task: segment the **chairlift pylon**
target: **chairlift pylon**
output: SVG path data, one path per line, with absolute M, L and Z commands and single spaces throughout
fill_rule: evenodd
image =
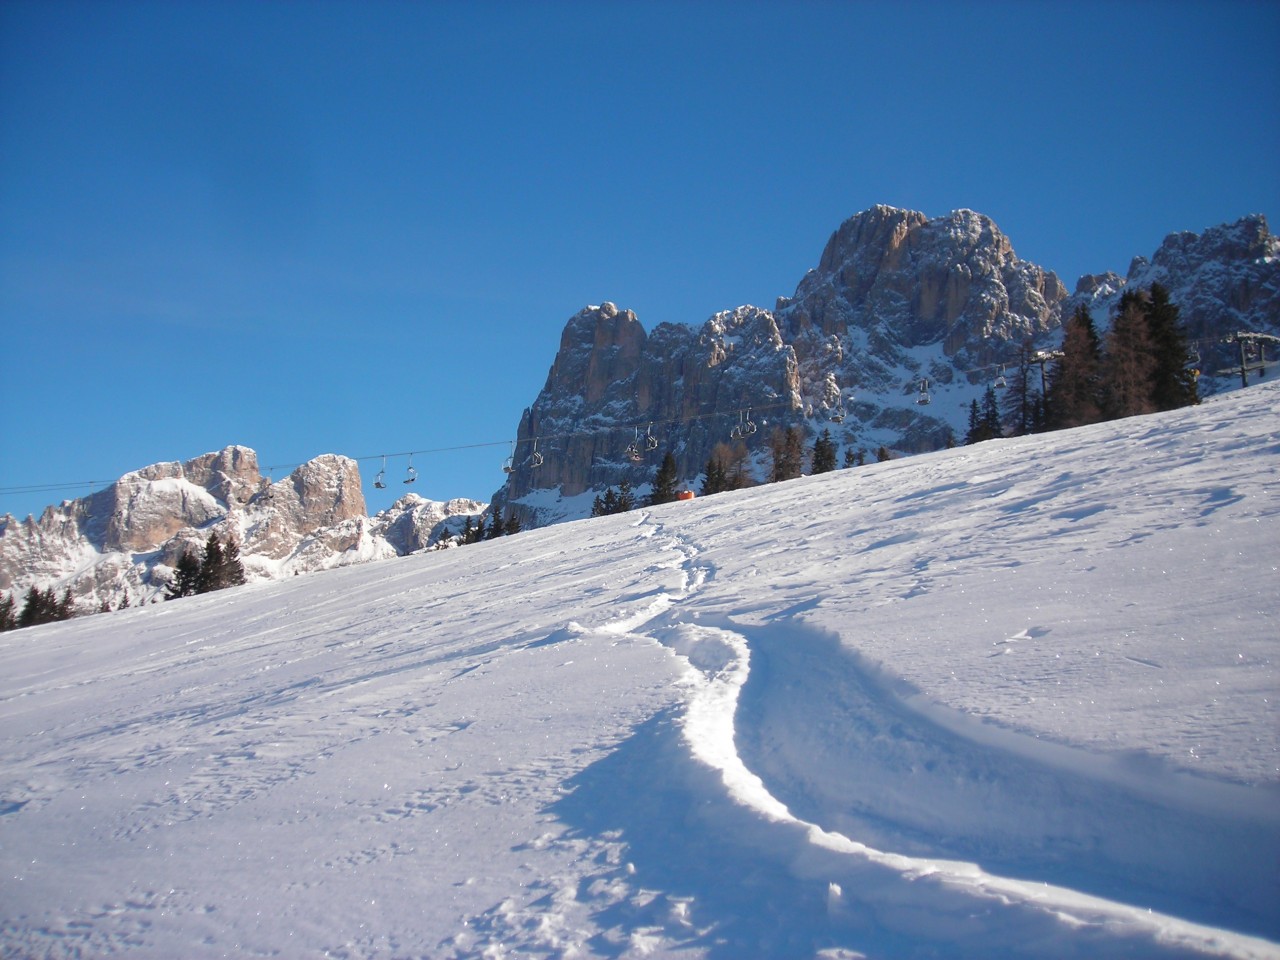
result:
M 374 480 L 374 486 L 378 489 L 385 489 L 385 479 L 386 457 L 384 454 L 382 460 L 382 467 Z

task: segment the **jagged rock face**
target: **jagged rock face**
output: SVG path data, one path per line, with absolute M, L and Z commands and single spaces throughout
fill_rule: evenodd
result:
M 645 331 L 632 311 L 619 311 L 614 304 L 606 302 L 598 307 L 585 309 L 570 320 L 563 331 L 559 350 L 548 377 L 548 388 L 555 392 L 578 392 L 586 404 L 598 404 L 609 393 L 612 385 L 629 380 L 634 373 L 646 340 Z
M 802 425 L 811 437 L 827 428 L 840 448 L 870 452 L 880 443 L 902 453 L 935 449 L 964 432 L 969 405 L 1028 341 L 1038 348 L 1056 347 L 1060 322 L 1082 301 L 1106 313 L 1127 283 L 1169 285 L 1193 336 L 1243 327 L 1274 332 L 1280 318 L 1277 242 L 1259 216 L 1203 233 L 1172 235 L 1151 260 L 1136 259 L 1127 281 L 1112 273 L 1083 277 L 1071 298 L 1055 274 L 1018 258 L 1010 241 L 989 218 L 965 209 L 932 220 L 920 213 L 879 206 L 850 218 L 831 236 L 816 266 L 772 312 L 749 305 L 714 315 L 699 328 L 663 323 L 647 337 L 634 315 L 609 304 L 587 308 L 569 320 L 545 387 L 521 419 L 515 469 L 493 500 L 500 509 L 516 508 L 526 525 L 583 515 L 585 496 L 626 480 L 638 488 L 651 481 L 662 453 L 673 452 L 683 481 L 694 485 L 713 449 L 748 408 L 764 428 L 745 441 L 759 476 L 767 465 L 767 436 L 777 426 Z M 627 458 L 626 447 L 653 431 L 661 445 L 638 464 Z M 546 463 L 536 469 L 530 464 L 535 437 Z
M 273 484 L 263 480 L 253 450 L 235 446 L 188 461 L 156 464 L 131 473 L 92 496 L 47 508 L 39 519 L 0 518 L 0 589 L 19 592 L 30 585 L 70 587 L 82 607 L 94 609 L 104 600 L 116 605 L 127 591 L 134 602 L 159 594 L 183 551 L 201 552 L 210 533 L 236 540 L 250 578 L 268 578 L 406 553 L 426 547 L 442 534 L 456 533 L 464 515 L 482 513 L 486 505 L 460 499 L 443 505 L 411 495 L 374 518 L 368 518 L 356 462 L 328 453 L 299 466 L 290 476 Z
M 1165 286 L 1180 312 L 1180 318 L 1191 338 L 1216 338 L 1244 329 L 1280 335 L 1280 238 L 1271 235 L 1265 216 L 1255 215 L 1208 229 L 1201 234 L 1186 232 L 1170 234 L 1150 259 L 1139 256 L 1132 261 L 1126 279 L 1112 275 L 1082 277 L 1072 298 L 1064 306 L 1064 317 L 1081 304 L 1088 306 L 1098 323 L 1105 326 L 1125 288 L 1148 288 L 1155 282 Z
M 1038 335 L 1058 325 L 1058 305 L 1068 294 L 1056 275 L 1018 258 L 1010 242 L 989 218 L 965 209 L 930 221 L 923 214 L 880 206 L 849 219 L 832 235 L 817 267 L 801 281 L 793 298 L 780 304 L 780 315 L 793 336 L 813 326 L 826 336 L 845 336 L 854 329 L 883 340 L 883 348 L 913 348 L 941 342 L 948 357 L 964 349 L 969 358 L 990 359 L 987 355 L 1017 337 Z
M 412 553 L 429 547 L 446 537 L 454 537 L 463 532 L 466 517 L 476 518 L 485 511 L 487 504 L 474 500 L 459 498 L 444 502 L 431 501 L 414 494 L 409 494 L 396 502 L 390 509 L 379 514 L 373 521 L 376 531 L 401 555 Z
M 142 552 L 169 538 L 185 527 L 200 527 L 222 515 L 226 509 L 226 501 L 217 494 L 234 490 L 234 481 L 213 466 L 215 458 L 247 460 L 256 480 L 258 474 L 255 454 L 243 448 L 228 448 L 219 454 L 210 454 L 184 464 L 173 462 L 153 465 L 125 476 L 94 498 L 91 516 L 103 518 L 101 538 L 97 545 L 104 550 Z
M 1264 216 L 1254 214 L 1232 223 L 1209 228 L 1202 233 L 1184 232 L 1169 234 L 1151 258 L 1134 257 L 1125 279 L 1113 274 L 1081 277 L 1073 296 L 1062 305 L 1064 319 L 1082 305 L 1089 309 L 1099 330 L 1106 330 L 1125 289 L 1148 289 L 1154 282 L 1165 286 L 1178 309 L 1180 320 L 1201 358 L 1201 394 L 1237 384 L 1238 345 L 1222 342 L 1223 338 L 1242 330 L 1280 336 L 1280 238 L 1271 234 Z M 1266 359 L 1277 360 L 1275 349 L 1266 348 Z
M 714 315 L 698 330 L 666 323 L 647 336 L 633 313 L 605 304 L 585 308 L 568 321 L 543 391 L 521 419 L 512 473 L 496 505 L 502 510 L 535 490 L 553 488 L 568 497 L 628 480 L 637 486 L 647 481 L 652 465 L 632 462 L 626 448 L 635 443 L 643 450 L 650 435 L 660 438 L 664 449 L 672 449 L 687 467 L 705 462 L 716 442 L 725 439 L 739 408 L 797 406 L 795 356 L 784 342 L 771 312 L 748 306 Z M 519 510 L 523 523 L 546 521 L 533 511 Z M 534 438 L 545 463 L 533 466 Z
M 105 489 L 89 497 L 46 508 L 39 521 L 29 518 L 21 524 L 6 516 L 0 531 L 0 590 L 61 577 L 64 568 L 86 554 L 130 554 L 154 552 L 183 531 L 200 529 L 226 515 L 229 502 L 246 503 L 261 481 L 254 450 L 235 446 L 182 463 L 170 462 L 155 464 L 125 475 Z M 95 568 L 94 583 L 112 578 Z
M 224 504 L 245 504 L 259 491 L 262 480 L 256 454 L 253 450 L 242 446 L 230 446 L 218 452 L 206 454 L 186 462 L 183 466 L 183 472 L 190 481 L 202 487 Z
M 940 446 L 949 425 L 922 412 L 914 402 L 920 376 L 953 378 L 954 368 L 922 370 L 912 350 L 933 344 L 959 364 L 981 363 L 1054 327 L 1066 292 L 1056 276 L 1017 258 L 1010 243 L 989 219 L 966 210 L 932 220 L 918 213 L 880 206 L 847 220 L 830 239 L 817 265 L 775 312 L 749 305 L 716 314 L 697 329 L 664 323 L 647 338 L 635 315 L 609 304 L 584 309 L 568 321 L 545 387 L 521 420 L 515 470 L 493 500 L 503 508 L 514 503 L 527 524 L 558 518 L 555 511 L 531 505 L 553 489 L 561 499 L 628 481 L 638 487 L 652 479 L 654 462 L 632 463 L 625 449 L 652 431 L 660 435 L 661 450 L 674 453 L 680 475 L 692 482 L 701 472 L 717 443 L 727 440 L 736 421 L 748 417 L 765 428 L 745 440 L 750 455 L 760 462 L 773 428 L 798 424 L 816 432 L 815 417 L 850 414 L 844 436 L 852 443 L 861 427 L 892 438 L 901 449 L 918 450 Z M 902 405 L 886 411 L 882 402 L 845 408 L 845 393 L 868 389 L 893 396 Z M 535 437 L 546 462 L 535 469 L 529 464 Z

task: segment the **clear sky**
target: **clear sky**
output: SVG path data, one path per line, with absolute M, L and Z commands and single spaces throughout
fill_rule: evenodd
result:
M 297 463 L 326 452 L 362 457 L 493 443 L 500 445 L 417 455 L 418 483 L 404 487 L 405 458 L 388 461 L 389 491 L 371 489 L 379 461 L 361 462 L 371 512 L 409 490 L 434 499 L 492 496 L 521 413 L 543 385 L 566 320 L 583 306 L 608 300 L 635 311 L 647 329 L 667 320 L 698 325 L 717 310 L 788 296 L 842 220 L 879 202 L 939 215 L 964 206 L 992 216 L 1022 257 L 1056 271 L 1070 288 L 1082 272 L 1126 271 L 1132 255 L 1150 255 L 1168 232 L 1201 229 L 1255 212 L 1280 217 L 1280 2 L 750 3 L 73 2 L 0 2 L 0 322 L 6 353 L 0 384 L 0 487 L 106 481 L 152 462 L 189 458 L 236 442 L 257 449 L 262 465 Z M 0 510 L 24 516 L 87 487 L 0 496 Z

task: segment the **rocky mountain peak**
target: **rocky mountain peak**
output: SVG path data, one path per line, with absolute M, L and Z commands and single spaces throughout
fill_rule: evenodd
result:
M 583 388 L 585 400 L 590 403 L 598 402 L 607 392 L 611 383 L 630 377 L 644 348 L 646 333 L 633 312 L 626 310 L 621 311 L 610 301 L 597 306 L 586 307 L 567 322 L 561 337 L 560 347 L 548 378 L 554 389 L 570 389 Z
M 1169 234 L 1151 257 L 1135 256 L 1124 279 L 1111 274 L 1081 278 L 1075 293 L 1061 308 L 1065 317 L 1083 304 L 1090 310 L 1099 329 L 1105 329 L 1125 288 L 1148 288 L 1155 282 L 1168 288 L 1172 302 L 1180 308 L 1180 319 L 1192 340 L 1211 341 L 1243 329 L 1280 334 L 1280 239 L 1271 234 L 1265 216 L 1255 214 L 1196 233 L 1187 230 Z M 1202 344 L 1210 355 L 1204 369 L 1230 364 L 1230 349 L 1222 345 Z
M 811 274 L 828 275 L 839 274 L 845 264 L 868 261 L 893 267 L 898 264 L 913 230 L 928 221 L 924 214 L 883 205 L 878 205 L 846 219 L 832 235 L 823 251 L 817 267 Z M 845 286 L 854 290 L 857 286 L 856 274 L 845 279 Z
M 18 523 L 11 516 L 0 517 L 0 589 L 20 591 L 33 584 L 71 590 L 86 608 L 119 601 L 126 590 L 134 602 L 162 594 L 171 569 L 184 551 L 200 551 L 211 532 L 236 541 L 249 576 L 258 579 L 391 556 L 424 548 L 444 534 L 458 533 L 464 516 L 481 514 L 486 505 L 462 500 L 441 504 L 411 496 L 374 518 L 367 517 L 357 462 L 328 453 L 299 466 L 288 476 L 273 483 L 261 476 L 256 453 L 245 446 L 231 446 L 186 461 L 157 463 L 129 473 L 94 495 L 47 508 L 40 518 Z
M 749 305 L 717 313 L 698 326 L 662 324 L 646 337 L 635 315 L 608 303 L 586 308 L 568 321 L 547 384 L 519 422 L 519 453 L 507 482 L 493 497 L 500 509 L 517 509 L 527 525 L 584 515 L 591 494 L 624 481 L 643 491 L 665 451 L 674 455 L 681 478 L 694 485 L 716 443 L 742 444 L 759 477 L 767 471 L 769 434 L 779 426 L 800 426 L 811 436 L 829 429 L 838 448 L 868 452 L 882 445 L 902 453 L 934 449 L 964 432 L 969 404 L 981 396 L 1001 365 L 1014 363 L 1025 342 L 1048 348 L 1062 320 L 1079 301 L 1099 305 L 1104 312 L 1127 283 L 1179 280 L 1174 296 L 1193 330 L 1237 322 L 1271 330 L 1280 316 L 1277 245 L 1259 216 L 1197 234 L 1173 234 L 1151 260 L 1137 260 L 1127 280 L 1111 273 L 1083 277 L 1071 297 L 1057 275 L 1018 257 L 1010 240 L 988 216 L 962 208 L 939 218 L 882 204 L 849 217 L 832 233 L 815 266 L 772 311 Z M 731 428 L 753 410 L 763 429 L 747 437 L 731 437 Z M 653 432 L 659 444 L 637 460 L 631 451 Z M 536 440 L 545 460 L 535 468 L 529 455 Z
M 817 269 L 807 273 L 792 297 L 778 304 L 792 337 L 816 328 L 824 337 L 844 337 L 856 329 L 878 340 L 879 360 L 897 363 L 894 351 L 940 343 L 945 354 L 971 366 L 996 361 L 1001 348 L 1015 337 L 1038 336 L 1058 323 L 1058 306 L 1068 293 L 1056 275 L 1018 258 L 1009 240 L 989 218 L 967 209 L 929 220 L 924 214 L 877 206 L 846 221 L 828 243 Z

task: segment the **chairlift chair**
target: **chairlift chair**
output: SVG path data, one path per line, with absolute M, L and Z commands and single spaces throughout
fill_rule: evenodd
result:
M 537 449 L 537 438 L 535 437 L 532 442 L 533 446 L 530 459 L 530 468 L 536 468 L 544 464 L 544 457 Z
M 410 455 L 406 477 L 403 481 L 404 484 L 411 484 L 415 482 L 417 478 L 417 472 L 412 465 L 412 458 Z
M 511 454 L 504 460 L 502 467 L 503 473 L 510 474 L 514 472 L 514 462 L 515 442 L 511 441 Z
M 382 458 L 382 468 L 376 476 L 374 480 L 374 486 L 378 489 L 386 489 L 385 478 L 386 458 L 385 454 Z
M 1005 367 L 1002 363 L 998 368 L 997 376 L 994 381 L 993 386 L 998 389 L 1002 389 L 1007 387 L 1007 383 L 1004 372 Z
M 846 416 L 844 401 L 843 391 L 841 391 L 838 396 L 837 404 L 829 415 L 829 419 L 833 422 L 837 424 L 843 423 Z
M 658 439 L 652 435 L 652 423 L 650 423 L 647 429 L 645 439 L 645 451 L 653 451 L 657 449 L 659 445 Z
M 628 458 L 633 462 L 639 463 L 643 461 L 643 456 L 640 450 L 640 436 L 638 426 L 635 430 L 635 437 L 628 445 L 625 451 Z
M 916 404 L 925 405 L 931 403 L 931 398 L 928 389 L 928 383 L 927 379 L 921 379 L 919 395 L 916 400 Z

